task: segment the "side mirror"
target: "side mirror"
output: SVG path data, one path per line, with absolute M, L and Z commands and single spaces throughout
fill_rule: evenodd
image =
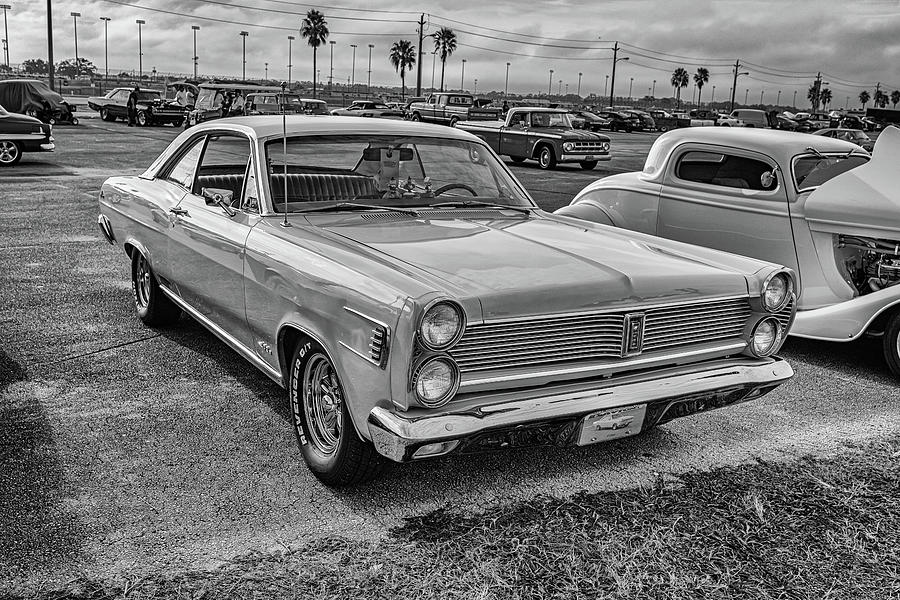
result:
M 764 171 L 760 176 L 760 183 L 764 190 L 768 190 L 773 188 L 777 181 L 777 178 L 774 171 Z
M 233 217 L 236 213 L 231 206 L 233 199 L 233 191 L 219 188 L 202 188 L 201 193 L 205 200 L 206 204 L 210 206 L 217 205 L 221 207 L 229 217 Z

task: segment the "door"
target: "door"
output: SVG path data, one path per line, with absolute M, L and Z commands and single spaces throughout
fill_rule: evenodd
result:
M 510 117 L 508 125 L 501 128 L 500 139 L 500 153 L 504 155 L 525 158 L 529 157 L 530 147 L 528 140 L 529 135 L 528 126 L 529 113 L 522 111 L 517 111 Z
M 247 331 L 243 274 L 245 243 L 251 229 L 259 221 L 258 190 L 254 173 L 250 140 L 242 134 L 213 133 L 208 138 L 191 188 L 177 208 L 170 236 L 170 255 L 178 294 L 189 304 L 211 322 L 221 327 L 248 347 L 253 346 Z M 233 200 L 225 207 L 207 202 L 203 189 L 229 191 Z
M 780 169 L 774 170 L 775 179 L 768 181 L 766 174 L 773 173 L 774 161 L 770 158 L 750 151 L 697 144 L 689 144 L 677 149 L 669 163 L 660 195 L 657 232 L 663 237 L 770 261 L 792 268 L 799 273 L 790 220 L 790 207 L 786 189 L 789 185 Z
M 117 118 L 127 118 L 127 101 L 130 91 L 128 90 L 119 90 L 110 97 L 107 107 L 110 115 Z

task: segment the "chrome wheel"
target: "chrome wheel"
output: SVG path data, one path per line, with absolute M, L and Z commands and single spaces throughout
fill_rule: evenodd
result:
M 321 353 L 316 353 L 307 360 L 303 377 L 303 408 L 310 443 L 325 456 L 330 456 L 335 453 L 340 440 L 343 428 L 343 393 L 335 371 L 327 357 Z
M 17 144 L 11 141 L 0 141 L 0 164 L 7 165 L 11 165 L 15 163 L 20 159 L 21 155 L 19 147 Z
M 152 281 L 152 277 L 149 264 L 144 256 L 140 255 L 137 261 L 137 270 L 135 274 L 134 291 L 135 301 L 139 309 L 145 309 L 149 306 Z

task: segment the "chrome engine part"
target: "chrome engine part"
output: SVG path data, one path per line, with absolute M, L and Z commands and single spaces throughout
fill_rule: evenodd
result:
M 851 282 L 857 289 L 861 295 L 877 291 L 900 283 L 900 241 L 868 238 L 858 236 L 840 235 L 838 239 L 838 248 L 843 249 L 845 258 L 844 265 Z

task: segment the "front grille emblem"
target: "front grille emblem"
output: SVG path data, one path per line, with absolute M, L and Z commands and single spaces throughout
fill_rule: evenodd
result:
M 640 354 L 643 349 L 645 321 L 645 313 L 629 313 L 624 316 L 624 321 L 622 347 L 622 356 L 626 357 Z

